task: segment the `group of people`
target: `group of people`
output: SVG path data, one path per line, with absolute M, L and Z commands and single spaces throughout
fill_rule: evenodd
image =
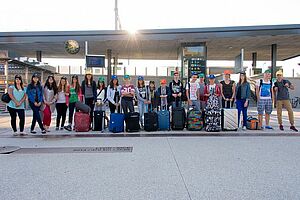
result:
M 193 73 L 189 82 L 184 85 L 181 81 L 177 70 L 174 74 L 173 79 L 168 85 L 166 79 L 162 79 L 159 86 L 156 86 L 154 81 L 150 81 L 147 86 L 143 77 L 139 75 L 136 87 L 131 83 L 131 79 L 129 75 L 123 75 L 123 85 L 119 84 L 118 76 L 114 75 L 111 78 L 110 83 L 106 88 L 104 76 L 99 77 L 98 82 L 94 81 L 92 73 L 86 73 L 84 80 L 80 83 L 77 75 L 73 75 L 70 84 L 65 76 L 61 77 L 58 84 L 53 75 L 49 75 L 44 85 L 41 84 L 38 74 L 34 73 L 28 86 L 24 87 L 21 75 L 15 75 L 14 84 L 7 89 L 11 100 L 7 105 L 11 118 L 11 126 L 15 135 L 24 135 L 25 117 L 25 103 L 27 98 L 33 114 L 30 133 L 36 134 L 35 127 L 37 121 L 43 135 L 50 131 L 51 117 L 55 110 L 57 111 L 56 124 L 56 130 L 64 130 L 73 131 L 73 116 L 76 109 L 76 102 L 80 101 L 85 103 L 91 108 L 90 115 L 92 122 L 94 111 L 105 111 L 109 109 L 110 113 L 121 112 L 125 113 L 134 112 L 134 105 L 137 101 L 140 118 L 140 123 L 143 128 L 143 119 L 144 113 L 151 111 L 155 111 L 178 107 L 182 107 L 182 102 L 186 101 L 189 106 L 204 113 L 207 101 L 209 96 L 214 95 L 221 98 L 221 103 L 223 108 L 232 108 L 235 104 L 238 111 L 238 120 L 240 123 L 241 113 L 243 114 L 243 124 L 239 125 L 242 129 L 246 129 L 247 117 L 247 111 L 251 94 L 250 84 L 247 80 L 246 73 L 241 72 L 238 83 L 230 79 L 230 71 L 226 70 L 224 73 L 224 79 L 220 83 L 216 83 L 216 77 L 212 74 L 208 76 L 208 82 L 205 81 L 205 75 Z M 276 73 L 277 81 L 272 83 L 270 70 L 265 70 L 263 79 L 257 81 L 256 86 L 257 105 L 259 124 L 259 129 L 273 129 L 269 123 L 274 101 L 276 100 L 277 114 L 280 131 L 284 129 L 282 122 L 282 106 L 284 105 L 288 112 L 291 130 L 298 131 L 294 125 L 294 120 L 293 111 L 289 99 L 289 89 L 293 90 L 294 86 L 287 80 L 283 79 L 282 70 Z M 19 134 L 17 130 L 16 120 L 17 114 L 19 118 Z M 69 112 L 68 121 L 68 125 L 65 125 L 67 111 Z M 265 126 L 262 125 L 264 113 L 265 115 Z M 108 125 L 109 123 L 109 118 L 104 116 Z

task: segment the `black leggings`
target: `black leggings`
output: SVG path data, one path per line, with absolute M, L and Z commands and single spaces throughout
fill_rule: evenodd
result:
M 66 103 L 56 103 L 57 115 L 56 123 L 56 127 L 59 127 L 60 123 L 60 119 L 62 118 L 61 125 L 60 127 L 64 127 L 65 122 L 66 118 L 67 107 Z
M 123 114 L 124 112 L 125 114 L 128 113 L 128 108 L 130 113 L 131 112 L 134 112 L 134 109 L 133 100 L 122 99 L 121 101 L 121 105 L 123 110 Z
M 110 102 L 109 103 L 110 113 L 115 113 L 116 109 L 116 106 Z M 117 112 L 120 113 L 120 106 L 118 106 L 118 108 Z
M 71 125 L 73 121 L 73 117 L 75 108 L 75 102 L 73 103 L 69 103 L 69 124 Z
M 18 114 L 19 120 L 19 124 L 20 132 L 23 132 L 24 131 L 25 119 L 25 110 L 23 109 L 15 109 L 8 106 L 7 108 L 10 114 L 11 118 L 11 126 L 14 132 L 17 132 L 16 121 L 17 114 Z
M 93 118 L 94 106 L 95 106 L 94 102 L 94 98 L 85 98 L 85 104 L 89 106 L 91 108 L 90 115 L 91 122 L 93 122 Z

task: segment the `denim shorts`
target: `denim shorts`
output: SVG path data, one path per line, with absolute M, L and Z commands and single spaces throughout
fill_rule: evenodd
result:
M 271 114 L 272 112 L 273 105 L 272 104 L 272 99 L 260 99 L 257 104 L 257 108 L 258 114 L 262 114 L 260 115 L 264 114 L 264 112 L 267 114 Z

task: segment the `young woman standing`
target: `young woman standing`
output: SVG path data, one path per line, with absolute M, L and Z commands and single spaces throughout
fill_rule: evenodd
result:
M 31 131 L 29 131 L 33 134 L 36 134 L 35 127 L 37 121 L 42 132 L 42 134 L 46 134 L 46 130 L 44 129 L 40 114 L 40 110 L 43 100 L 43 89 L 39 80 L 39 77 L 37 73 L 34 73 L 31 79 L 31 83 L 28 86 L 26 92 L 28 97 L 29 105 L 31 108 L 33 112 L 33 115 L 31 127 Z
M 107 116 L 106 117 L 105 112 L 107 108 L 107 88 L 105 86 L 105 81 L 104 77 L 99 77 L 97 87 L 97 99 L 95 104 L 95 108 L 94 111 L 104 111 L 104 116 L 107 121 L 107 124 L 109 124 L 109 120 Z
M 149 92 L 147 87 L 145 85 L 144 77 L 140 76 L 139 75 L 137 85 L 136 92 L 138 100 L 138 106 L 140 117 L 140 123 L 143 128 L 144 125 L 143 120 L 144 112 L 145 114 L 148 110 L 147 111 L 146 106 L 151 103 L 150 98 Z
M 61 130 L 65 129 L 63 128 L 65 123 L 66 117 L 67 107 L 68 109 L 67 102 L 67 96 L 69 96 L 69 94 L 67 90 L 68 88 L 67 79 L 66 77 L 62 77 L 60 80 L 58 87 L 57 101 L 56 104 L 57 115 L 56 122 L 56 130 Z M 61 125 L 60 127 L 60 123 L 61 121 Z
M 50 129 L 51 119 L 51 115 L 55 110 L 55 105 L 57 98 L 57 87 L 56 82 L 53 75 L 48 76 L 48 77 L 44 86 L 43 95 L 43 102 L 41 110 L 43 110 L 43 123 L 44 127 L 47 132 L 50 132 L 49 127 Z
M 121 91 L 121 87 L 118 82 L 118 78 L 116 75 L 112 75 L 110 83 L 107 89 L 107 98 L 109 102 L 110 113 L 115 113 L 115 112 L 117 108 L 117 112 L 120 113 L 120 103 Z
M 78 76 L 77 75 L 73 75 L 71 80 L 71 84 L 67 87 L 67 94 L 69 94 L 66 99 L 66 102 L 69 107 L 69 125 L 64 127 L 66 130 L 71 131 L 72 131 L 73 115 L 74 115 L 75 105 L 77 101 L 82 101 L 82 95 L 81 88 L 79 83 Z
M 11 126 L 14 132 L 14 136 L 18 136 L 16 124 L 16 118 L 18 114 L 19 120 L 20 135 L 25 135 L 24 131 L 25 119 L 25 101 L 27 96 L 26 93 L 26 89 L 23 85 L 22 77 L 19 75 L 15 75 L 14 85 L 9 87 L 8 92 L 11 99 L 11 101 L 7 104 L 7 108 L 10 114 L 11 118 Z
M 85 80 L 82 81 L 81 89 L 82 91 L 82 95 L 84 95 L 85 100 L 85 104 L 89 106 L 91 108 L 90 115 L 91 123 L 93 120 L 93 113 L 96 100 L 97 96 L 97 90 L 96 83 L 97 82 L 93 81 L 93 77 L 92 73 L 88 72 L 87 72 L 85 76 Z

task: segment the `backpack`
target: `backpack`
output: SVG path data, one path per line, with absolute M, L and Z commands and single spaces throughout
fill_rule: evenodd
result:
M 6 93 L 2 95 L 1 100 L 2 101 L 5 103 L 9 103 L 11 100 L 11 99 L 8 93 Z

